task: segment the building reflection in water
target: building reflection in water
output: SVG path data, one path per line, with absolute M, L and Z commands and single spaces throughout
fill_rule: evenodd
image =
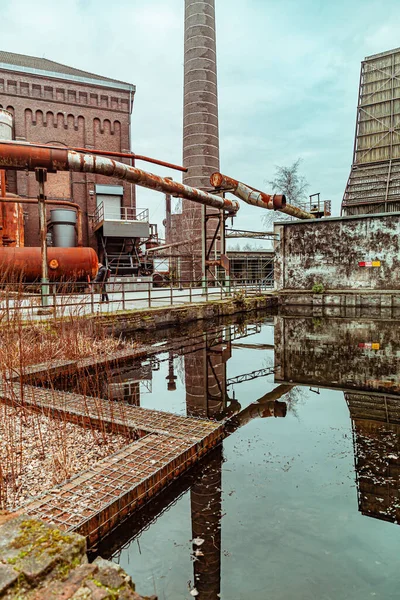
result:
M 198 468 L 178 479 L 170 489 L 141 510 L 131 519 L 103 541 L 96 551 L 104 557 L 117 557 L 128 544 L 174 503 L 184 493 L 190 488 L 193 572 L 192 591 L 196 590 L 198 600 L 216 600 L 220 599 L 221 577 L 221 538 L 223 449 L 221 444 L 202 460 Z M 193 346 L 185 345 L 184 358 L 186 397 L 186 411 L 188 416 L 225 420 L 227 436 L 256 418 L 286 417 L 286 402 L 278 400 L 292 389 L 293 385 L 281 385 L 244 408 L 228 394 L 228 385 L 272 373 L 270 368 L 244 374 L 231 380 L 227 379 L 227 362 L 231 356 L 233 342 L 260 331 L 260 325 L 220 327 L 203 334 L 200 344 L 198 338 Z M 168 374 L 166 378 L 167 390 L 172 391 L 176 389 L 175 359 L 179 352 L 170 351 L 168 355 Z M 120 371 L 107 383 L 112 386 L 119 378 L 117 389 L 125 389 L 124 372 Z M 252 348 L 267 349 L 265 344 L 252 344 Z M 137 381 L 139 372 L 144 372 L 136 369 L 135 376 Z
M 275 317 L 275 380 L 281 382 L 289 381 L 295 385 L 335 388 L 343 390 L 352 424 L 354 451 L 354 459 L 359 511 L 364 515 L 400 524 L 400 322 L 378 316 L 354 320 L 337 315 L 330 317 L 320 317 L 288 314 Z
M 400 399 L 392 396 L 345 393 L 345 397 L 352 421 L 355 469 L 358 494 L 358 504 L 359 510 L 363 515 L 400 524 Z
M 387 521 L 400 523 L 400 397 L 397 393 L 400 388 L 399 374 L 400 338 L 399 324 L 366 321 L 358 322 L 341 319 L 275 317 L 275 369 L 263 369 L 231 378 L 227 378 L 227 364 L 232 354 L 232 349 L 241 346 L 271 350 L 271 346 L 237 341 L 260 331 L 258 326 L 237 326 L 217 327 L 197 337 L 193 344 L 189 341 L 182 352 L 176 349 L 168 353 L 167 390 L 176 390 L 176 357 L 183 353 L 187 416 L 225 420 L 227 436 L 256 418 L 282 417 L 286 415 L 285 396 L 296 386 L 325 387 L 343 390 L 352 424 L 354 445 L 354 457 L 359 509 L 362 514 Z M 221 588 L 221 551 L 222 471 L 223 455 L 221 446 L 204 459 L 197 470 L 177 481 L 170 490 L 141 511 L 142 517 L 135 516 L 134 525 L 123 529 L 133 538 L 140 534 L 139 521 L 145 527 L 190 488 L 190 497 L 192 532 L 193 584 L 199 600 L 219 600 Z M 243 408 L 233 395 L 228 393 L 230 385 L 265 375 L 275 372 L 276 388 Z M 139 379 L 138 373 L 134 373 L 133 381 Z M 121 533 L 117 545 L 121 548 Z M 148 376 L 142 370 L 140 377 Z

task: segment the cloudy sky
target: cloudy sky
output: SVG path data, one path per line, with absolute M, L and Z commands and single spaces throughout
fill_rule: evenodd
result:
M 221 170 L 227 174 L 269 192 L 266 183 L 273 175 L 275 165 L 288 165 L 301 156 L 303 173 L 310 184 L 310 192 L 321 192 L 323 198 L 332 200 L 334 214 L 339 214 L 341 200 L 351 164 L 360 63 L 365 56 L 400 46 L 400 14 L 398 0 L 216 0 Z M 133 151 L 178 163 L 182 162 L 183 0 L 36 0 L 0 0 L 0 48 L 4 50 L 43 57 L 96 73 L 134 83 L 137 89 L 132 124 Z M 163 195 L 138 188 L 138 206 L 150 206 L 152 220 L 160 223 L 164 216 Z M 239 228 L 259 229 L 262 210 L 244 205 L 235 224 Z M 179 173 L 153 168 L 155 172 L 180 178 Z

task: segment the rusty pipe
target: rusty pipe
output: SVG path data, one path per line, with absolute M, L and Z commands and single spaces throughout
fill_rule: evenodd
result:
M 217 172 L 210 176 L 210 182 L 215 188 L 228 190 L 233 194 L 250 204 L 271 210 L 277 210 L 286 205 L 286 197 L 283 195 L 269 195 L 244 184 L 234 179 Z
M 249 204 L 271 210 L 275 210 L 302 219 L 314 219 L 315 215 L 287 203 L 285 195 L 271 195 L 267 194 L 220 173 L 216 172 L 211 175 L 210 180 L 211 185 L 216 188 L 228 190 L 233 194 Z
M 166 193 L 212 207 L 225 210 L 234 215 L 239 209 L 239 203 L 234 200 L 226 199 L 154 174 L 136 168 L 105 157 L 91 154 L 81 154 L 70 150 L 59 148 L 50 148 L 26 143 L 14 142 L 0 143 L 0 168 L 5 168 L 13 170 L 26 170 L 33 171 L 37 168 L 46 168 L 48 172 L 66 171 L 70 170 L 76 172 L 93 173 L 128 181 L 143 187 Z
M 172 169 L 176 170 L 187 173 L 188 169 L 182 166 L 171 163 L 157 159 L 138 154 L 132 153 L 127 153 L 111 151 L 89 149 L 90 154 L 107 156 L 116 157 L 127 158 L 135 160 L 140 160 Z M 77 147 L 71 147 L 70 149 L 77 152 L 84 153 L 88 153 L 88 149 Z
M 45 203 L 46 205 L 65 206 L 69 206 L 75 208 L 77 212 L 77 247 L 83 247 L 83 221 L 82 210 L 79 204 L 69 201 L 65 200 L 50 200 L 46 199 Z M 0 196 L 0 202 L 10 202 L 24 204 L 38 204 L 38 198 L 22 198 L 14 194 L 8 193 L 7 196 Z
M 136 160 L 140 160 L 176 170 L 187 172 L 188 168 L 164 161 L 135 153 L 131 153 L 84 148 L 80 147 L 64 147 L 63 150 L 70 150 L 82 153 L 90 153 L 90 154 L 107 156 L 125 158 Z M 37 143 L 33 145 L 38 148 L 47 148 L 55 150 L 61 149 L 59 146 L 53 146 L 50 144 L 39 144 Z

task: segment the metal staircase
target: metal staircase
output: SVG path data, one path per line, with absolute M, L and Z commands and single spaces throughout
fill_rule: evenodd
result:
M 105 211 L 104 206 L 101 202 L 97 207 L 94 217 L 93 228 L 97 236 L 102 261 L 115 277 L 131 276 L 146 273 L 147 267 L 146 262 L 138 249 L 141 240 L 148 240 L 150 233 L 150 227 L 148 219 L 148 209 L 142 209 L 122 207 L 115 212 L 111 210 Z
M 126 276 L 137 275 L 139 270 L 140 260 L 132 239 L 128 239 L 115 237 L 101 237 L 104 259 L 104 264 L 111 272 L 112 276 Z

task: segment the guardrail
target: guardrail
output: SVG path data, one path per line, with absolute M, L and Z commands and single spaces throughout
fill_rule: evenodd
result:
M 100 202 L 96 208 L 93 217 L 93 225 L 96 226 L 100 223 L 105 220 L 130 221 L 149 221 L 149 208 L 126 207 L 122 206 L 118 209 L 114 209 L 107 207 L 105 207 L 103 202 Z
M 181 280 L 178 285 L 173 282 L 164 282 L 161 287 L 154 287 L 153 281 L 140 281 L 139 277 L 134 281 L 110 281 L 105 284 L 90 282 L 52 283 L 48 284 L 48 293 L 43 294 L 39 283 L 0 283 L 0 322 L 12 318 L 15 313 L 22 313 L 27 316 L 34 316 L 49 312 L 58 317 L 138 309 L 159 307 L 236 297 L 238 299 L 267 292 L 273 288 L 273 280 L 233 280 L 229 282 L 212 282 L 216 285 L 199 286 L 199 281 Z

